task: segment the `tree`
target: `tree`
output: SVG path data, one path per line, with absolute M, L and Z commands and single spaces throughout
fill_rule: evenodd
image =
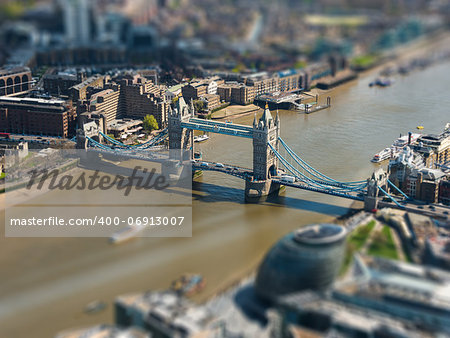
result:
M 149 131 L 151 131 L 159 129 L 158 123 L 153 115 L 146 115 L 143 120 L 143 126 L 144 130 Z
M 201 100 L 194 100 L 193 102 L 195 111 L 198 113 L 200 113 L 204 111 L 205 109 L 205 102 Z

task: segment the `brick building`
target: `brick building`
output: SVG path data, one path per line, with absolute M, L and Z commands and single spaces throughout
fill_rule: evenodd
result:
M 120 96 L 121 111 L 120 116 L 138 119 L 142 119 L 147 115 L 153 115 L 158 123 L 159 127 L 166 126 L 170 102 L 166 101 L 166 87 L 153 84 L 154 83 L 139 75 L 134 75 L 132 76 L 128 76 L 117 79 L 121 86 L 121 98 Z
M 289 69 L 284 71 L 278 72 L 278 85 L 279 91 L 283 92 L 287 92 L 299 90 L 303 88 L 302 83 L 301 84 L 302 80 L 303 73 L 299 71 L 293 69 Z
M 231 103 L 237 103 L 235 104 L 245 105 L 253 102 L 253 101 L 255 97 L 255 88 L 251 86 L 241 85 L 237 86 L 233 86 L 231 89 Z
M 43 77 L 44 90 L 48 93 L 52 95 L 62 95 L 69 96 L 71 93 L 71 88 L 84 81 L 86 79 L 81 76 L 65 74 L 48 74 Z
M 0 131 L 3 132 L 25 134 L 53 136 L 67 137 L 74 134 L 77 114 L 75 109 L 70 102 L 59 100 L 49 100 L 29 98 L 20 98 L 2 97 L 0 100 Z
M 122 99 L 124 100 L 123 104 L 125 115 L 131 118 L 143 119 L 147 115 L 153 115 L 161 128 L 166 125 L 168 116 L 168 111 L 170 103 L 165 100 L 165 96 L 150 92 L 145 91 L 146 84 L 134 84 L 132 85 L 122 85 L 121 88 L 123 95 Z
M 220 97 L 221 101 L 229 102 L 235 104 L 245 105 L 250 103 L 254 101 L 255 95 L 255 88 L 252 86 L 247 86 L 241 83 L 225 83 L 218 86 L 217 92 Z
M 97 112 L 101 113 L 105 116 L 107 124 L 111 122 L 124 114 L 123 110 L 121 106 L 120 97 L 120 86 L 115 84 L 107 84 L 104 89 L 93 89 L 88 92 L 86 100 L 82 100 L 78 101 L 77 113 L 79 115 L 85 112 Z
M 20 67 L 16 68 L 6 68 L 0 69 L 0 96 L 6 96 L 17 95 L 26 92 L 31 89 L 32 79 L 32 75 L 30 69 L 26 67 Z
M 218 87 L 224 83 L 225 81 L 216 76 L 217 77 L 213 77 L 204 79 L 197 79 L 192 81 L 188 84 L 182 87 L 182 95 L 186 102 L 190 102 L 192 100 L 197 100 L 201 99 L 206 102 L 206 101 L 210 101 L 214 103 L 210 104 L 208 102 L 208 106 L 215 107 L 207 110 L 210 110 L 215 108 L 220 104 L 220 100 L 216 105 L 216 97 L 210 96 L 209 95 L 218 95 Z
M 166 98 L 166 87 L 153 84 L 153 82 L 142 76 L 137 74 L 125 74 L 114 78 L 113 81 L 106 83 L 100 88 L 90 87 L 86 89 L 85 100 L 78 100 L 78 113 L 91 112 L 96 112 L 104 115 L 108 124 L 119 118 L 125 118 L 142 119 L 147 115 L 153 115 L 161 128 L 167 124 L 167 115 L 170 103 Z
M 231 102 L 231 89 L 233 85 L 225 83 L 217 87 L 217 93 L 219 96 L 221 101 L 226 102 Z
M 85 100 L 88 89 L 89 88 L 103 88 L 104 86 L 105 80 L 105 76 L 97 75 L 95 75 L 88 78 L 84 81 L 72 87 L 70 90 L 72 100 L 75 102 L 79 100 Z
M 216 108 L 220 106 L 220 96 L 216 94 L 206 94 L 201 97 L 201 98 L 205 103 L 205 109 L 210 112 L 211 111 Z
M 267 72 L 262 72 L 260 73 L 256 73 L 243 78 L 245 85 L 249 86 L 254 87 L 255 97 L 265 93 L 270 93 L 279 90 L 279 77 L 277 73 L 269 75 Z
M 202 96 L 207 94 L 208 85 L 206 83 L 200 82 L 194 82 L 196 83 L 191 83 L 187 85 L 182 88 L 182 95 L 186 102 L 190 102 L 192 100 L 196 100 L 200 98 Z
M 431 134 L 427 135 L 423 135 L 418 141 L 423 148 L 427 148 L 434 152 L 433 161 L 440 163 L 446 163 L 450 161 L 450 124 L 447 124 L 446 128 L 441 134 L 437 135 L 433 135 Z
M 438 198 L 438 202 L 446 205 L 450 205 L 450 180 L 446 179 L 448 180 L 442 180 L 440 181 Z

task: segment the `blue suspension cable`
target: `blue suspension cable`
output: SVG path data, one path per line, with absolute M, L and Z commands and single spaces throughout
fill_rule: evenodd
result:
M 377 188 L 382 192 L 395 203 L 395 204 L 401 208 L 405 208 L 404 206 L 399 203 L 398 202 L 398 201 L 385 191 L 379 186 L 377 184 Z
M 302 182 L 318 188 L 324 189 L 328 191 L 347 192 L 357 192 L 362 190 L 362 188 L 352 187 L 343 187 L 337 186 L 339 187 L 327 185 L 329 183 L 323 182 L 319 182 L 308 177 L 302 173 L 288 162 L 285 158 L 281 156 L 281 154 L 273 148 L 273 146 L 269 144 L 269 145 L 272 150 L 289 172 Z
M 387 178 L 387 182 L 395 189 L 407 199 L 410 199 L 410 197 L 408 196 L 400 189 L 388 179 Z
M 297 161 L 300 161 L 306 166 L 313 171 L 322 177 L 321 179 L 323 179 L 342 184 L 351 185 L 355 184 L 356 185 L 362 184 L 366 184 L 366 181 L 362 181 L 342 182 L 338 181 L 331 178 L 318 171 L 302 159 L 296 154 L 292 150 L 284 141 L 281 137 L 278 138 L 283 146 L 299 165 L 301 165 L 302 167 L 303 168 L 309 172 L 306 168 Z M 313 176 L 317 177 L 316 175 Z

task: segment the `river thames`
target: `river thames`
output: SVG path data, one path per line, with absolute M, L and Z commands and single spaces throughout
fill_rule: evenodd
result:
M 271 245 L 287 232 L 306 224 L 331 220 L 346 213 L 352 201 L 311 192 L 288 189 L 280 196 L 259 204 L 246 204 L 244 200 L 244 182 L 236 178 L 218 173 L 207 172 L 193 184 L 193 238 L 166 239 L 140 238 L 120 246 L 111 246 L 105 238 L 29 239 L 0 239 L 0 337 L 48 337 L 63 329 L 113 321 L 113 297 L 124 293 L 169 287 L 171 281 L 184 272 L 198 272 L 206 278 L 207 286 L 198 300 L 203 300 L 247 274 L 251 273 Z M 390 145 L 399 135 L 415 130 L 418 125 L 424 126 L 423 133 L 440 133 L 450 118 L 450 97 L 446 94 L 450 84 L 450 64 L 446 62 L 405 76 L 398 76 L 394 85 L 387 88 L 369 88 L 368 84 L 377 74 L 373 72 L 322 95 L 322 100 L 331 95 L 332 107 L 309 115 L 291 111 L 280 111 L 281 125 L 281 136 L 292 149 L 315 168 L 339 181 L 366 179 L 376 166 L 369 161 L 373 154 Z M 252 159 L 251 140 L 211 134 L 210 140 L 198 146 L 207 160 L 251 167 Z M 108 303 L 107 311 L 90 315 L 83 313 L 83 306 L 97 298 Z M 245 116 L 232 122 L 251 125 L 254 116 Z M 4 224 L 3 210 L 0 218 Z

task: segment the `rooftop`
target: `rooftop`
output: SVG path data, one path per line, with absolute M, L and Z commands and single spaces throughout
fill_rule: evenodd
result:
M 81 89 L 93 82 L 101 78 L 103 78 L 103 76 L 97 74 L 97 75 L 92 76 L 88 78 L 84 81 L 78 84 L 73 86 L 72 88 L 77 89 Z
M 0 97 L 0 103 L 11 103 L 24 104 L 45 105 L 61 105 L 65 103 L 65 101 L 64 100 L 52 99 L 32 98 L 28 98 L 10 97 L 9 97 L 4 96 Z
M 102 324 L 91 327 L 69 330 L 62 332 L 56 335 L 56 338 L 81 338 L 79 337 L 88 338 L 150 338 L 150 335 L 136 328 L 126 329 L 119 328 L 113 325 Z
M 142 120 L 124 119 L 115 119 L 110 122 L 107 126 L 108 130 L 115 130 L 119 131 L 133 127 L 142 124 Z
M 184 86 L 187 85 L 183 83 L 181 84 L 175 85 L 168 88 L 167 90 L 171 92 L 175 92 L 179 90 Z
M 27 67 L 3 67 L 5 68 L 0 68 L 0 76 L 10 75 L 20 73 L 26 72 L 30 72 L 30 69 Z
M 90 99 L 92 104 L 93 102 L 94 104 L 93 100 L 94 101 L 99 97 L 101 97 L 109 94 L 115 91 L 112 89 L 106 89 L 92 95 Z
M 366 265 L 368 269 L 365 278 L 357 278 L 348 282 L 342 283 L 335 288 L 337 292 L 355 296 L 361 298 L 374 300 L 385 303 L 394 303 L 404 307 L 438 315 L 450 314 L 450 297 L 445 295 L 450 289 L 450 273 L 445 271 L 404 262 L 400 262 L 367 256 L 362 259 L 356 259 L 354 264 L 362 264 Z
M 346 231 L 343 227 L 330 224 L 317 224 L 301 228 L 296 231 L 294 235 L 294 240 L 300 243 L 309 244 L 323 244 L 332 243 L 340 240 L 346 237 Z
M 365 308 L 361 308 L 355 305 L 345 303 L 335 298 L 330 294 L 323 294 L 311 291 L 305 291 L 298 293 L 285 296 L 279 300 L 280 306 L 295 309 L 300 312 L 303 312 L 329 316 L 331 320 L 330 326 L 350 328 L 358 331 L 371 332 L 385 328 L 399 332 L 405 333 L 408 331 L 408 337 L 423 337 L 415 329 L 414 332 L 409 330 L 409 326 L 405 321 L 394 318 L 391 316 Z M 332 328 L 324 328 L 328 331 Z M 310 323 L 303 323 L 302 324 L 307 325 Z
M 77 80 L 77 76 L 72 74 L 48 74 L 44 76 L 44 79 L 59 79 L 68 80 L 72 80 L 76 81 Z
M 294 69 L 289 69 L 287 70 L 286 70 L 278 72 L 278 74 L 280 78 L 294 75 L 298 74 L 298 71 Z
M 161 325 L 176 331 L 180 329 L 186 332 L 197 333 L 205 329 L 214 317 L 206 307 L 196 305 L 187 299 L 171 291 L 163 291 L 161 292 L 149 292 L 142 294 L 136 294 L 121 296 L 116 299 L 116 302 L 128 308 L 133 308 L 139 311 L 146 316 L 150 325 Z

